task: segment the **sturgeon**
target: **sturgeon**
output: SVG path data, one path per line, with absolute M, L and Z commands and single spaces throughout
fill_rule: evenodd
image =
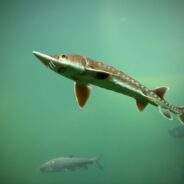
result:
M 71 157 L 61 157 L 50 160 L 44 163 L 39 169 L 39 171 L 44 172 L 58 172 L 69 171 L 73 171 L 79 168 L 88 168 L 88 165 L 92 164 L 96 164 L 99 169 L 102 169 L 102 167 L 99 163 L 98 160 L 102 157 L 100 156 L 93 158 L 87 159 L 89 158 L 80 158 L 69 156 Z
M 91 88 L 90 89 L 90 84 L 94 85 L 126 95 L 135 99 L 138 110 L 142 112 L 148 104 L 151 104 L 158 107 L 158 109 L 163 116 L 170 120 L 172 120 L 171 112 L 175 114 L 183 125 L 184 123 L 184 106 L 178 107 L 170 104 L 164 99 L 164 95 L 168 89 L 168 87 L 159 87 L 151 90 L 136 80 L 122 72 L 123 71 L 118 70 L 113 67 L 83 56 L 70 54 L 47 55 L 33 50 L 33 54 L 45 65 L 57 73 L 74 81 L 74 85 L 76 97 L 78 103 L 81 108 L 84 107 L 89 97 Z

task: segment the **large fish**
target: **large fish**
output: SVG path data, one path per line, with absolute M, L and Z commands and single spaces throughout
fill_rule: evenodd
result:
M 91 84 L 129 96 L 136 100 L 136 104 L 139 110 L 139 111 L 143 111 L 147 104 L 151 104 L 158 107 L 161 114 L 168 119 L 172 120 L 171 112 L 175 113 L 182 124 L 184 121 L 184 106 L 177 107 L 168 103 L 164 98 L 164 94 L 169 89 L 166 87 L 160 87 L 153 90 L 148 89 L 148 88 L 129 76 L 122 72 L 114 68 L 113 67 L 83 56 L 68 54 L 47 55 L 33 50 L 33 54 L 44 64 L 52 70 L 59 74 L 68 78 L 75 81 L 75 92 L 78 103 L 81 108 L 85 105 L 90 94 L 90 89 L 89 85 Z
M 99 169 L 102 169 L 102 167 L 99 163 L 98 160 L 102 157 L 100 156 L 97 157 L 89 159 L 87 158 L 68 157 L 61 157 L 53 159 L 49 161 L 48 161 L 42 165 L 39 169 L 42 172 L 56 172 L 69 171 L 73 171 L 79 168 L 86 168 L 91 164 L 96 164 Z

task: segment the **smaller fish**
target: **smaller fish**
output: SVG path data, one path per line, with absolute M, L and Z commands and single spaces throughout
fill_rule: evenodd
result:
M 50 160 L 44 163 L 39 169 L 39 171 L 44 172 L 58 172 L 69 171 L 73 171 L 79 168 L 88 168 L 88 165 L 92 164 L 96 164 L 96 166 L 100 169 L 102 169 L 102 167 L 99 163 L 98 161 L 101 157 L 102 156 L 98 156 L 93 158 L 87 159 L 89 158 L 80 158 L 69 156 L 71 157 L 61 157 Z
M 173 137 L 177 137 L 180 138 L 184 137 L 184 126 L 178 126 L 174 127 L 169 130 L 169 134 L 173 136 Z

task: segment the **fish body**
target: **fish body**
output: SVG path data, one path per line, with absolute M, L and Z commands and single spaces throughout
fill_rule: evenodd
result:
M 79 168 L 86 168 L 87 170 L 88 165 L 95 164 L 99 167 L 98 168 L 102 169 L 101 165 L 98 162 L 98 160 L 102 157 L 100 156 L 98 157 L 92 158 L 90 159 L 86 158 L 68 157 L 61 157 L 50 160 L 43 164 L 39 169 L 42 172 L 58 172 L 69 171 L 73 171 Z
M 161 87 L 151 90 L 136 80 L 121 71 L 116 69 L 112 66 L 106 65 L 101 62 L 82 56 L 70 54 L 47 55 L 39 52 L 34 51 L 33 54 L 44 64 L 52 70 L 59 74 L 68 78 L 75 81 L 75 92 L 78 103 L 81 108 L 85 105 L 87 101 L 90 94 L 90 89 L 89 85 L 91 84 L 129 96 L 136 100 L 136 104 L 139 110 L 143 111 L 147 104 L 151 104 L 157 106 L 162 115 L 168 119 L 172 120 L 171 112 L 176 114 L 181 123 L 184 123 L 184 107 L 177 107 L 168 103 L 164 98 L 164 95 L 168 89 L 167 87 Z
M 173 136 L 173 137 L 177 137 L 180 138 L 184 137 L 184 126 L 178 126 L 174 127 L 169 130 L 169 134 Z

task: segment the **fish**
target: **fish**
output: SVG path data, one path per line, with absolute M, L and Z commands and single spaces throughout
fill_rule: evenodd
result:
M 150 104 L 157 107 L 160 113 L 167 119 L 172 120 L 171 112 L 175 114 L 178 118 L 181 123 L 184 124 L 184 106 L 180 106 L 178 107 L 170 104 L 165 100 L 164 95 L 168 91 L 169 87 L 159 87 L 152 90 L 148 88 L 136 80 L 131 77 L 127 75 L 123 72 L 103 63 L 84 56 L 77 55 L 71 54 L 63 54 L 49 55 L 41 53 L 42 52 L 33 51 L 33 54 L 47 67 L 59 74 L 74 81 L 74 89 L 77 101 L 80 108 L 84 107 L 90 95 L 91 88 L 89 84 L 117 92 L 135 99 L 138 110 L 142 112 L 148 104 Z
M 184 137 L 184 126 L 183 126 L 179 125 L 181 126 L 176 126 L 172 128 L 169 129 L 169 133 L 171 136 L 180 138 Z
M 97 162 L 101 159 L 102 155 L 92 158 L 80 158 L 71 156 L 65 157 L 59 157 L 48 161 L 43 164 L 39 169 L 39 171 L 46 173 L 49 172 L 61 172 L 70 171 L 74 171 L 79 168 L 83 168 L 88 169 L 88 165 L 95 164 L 99 169 L 103 169 L 99 162 Z

